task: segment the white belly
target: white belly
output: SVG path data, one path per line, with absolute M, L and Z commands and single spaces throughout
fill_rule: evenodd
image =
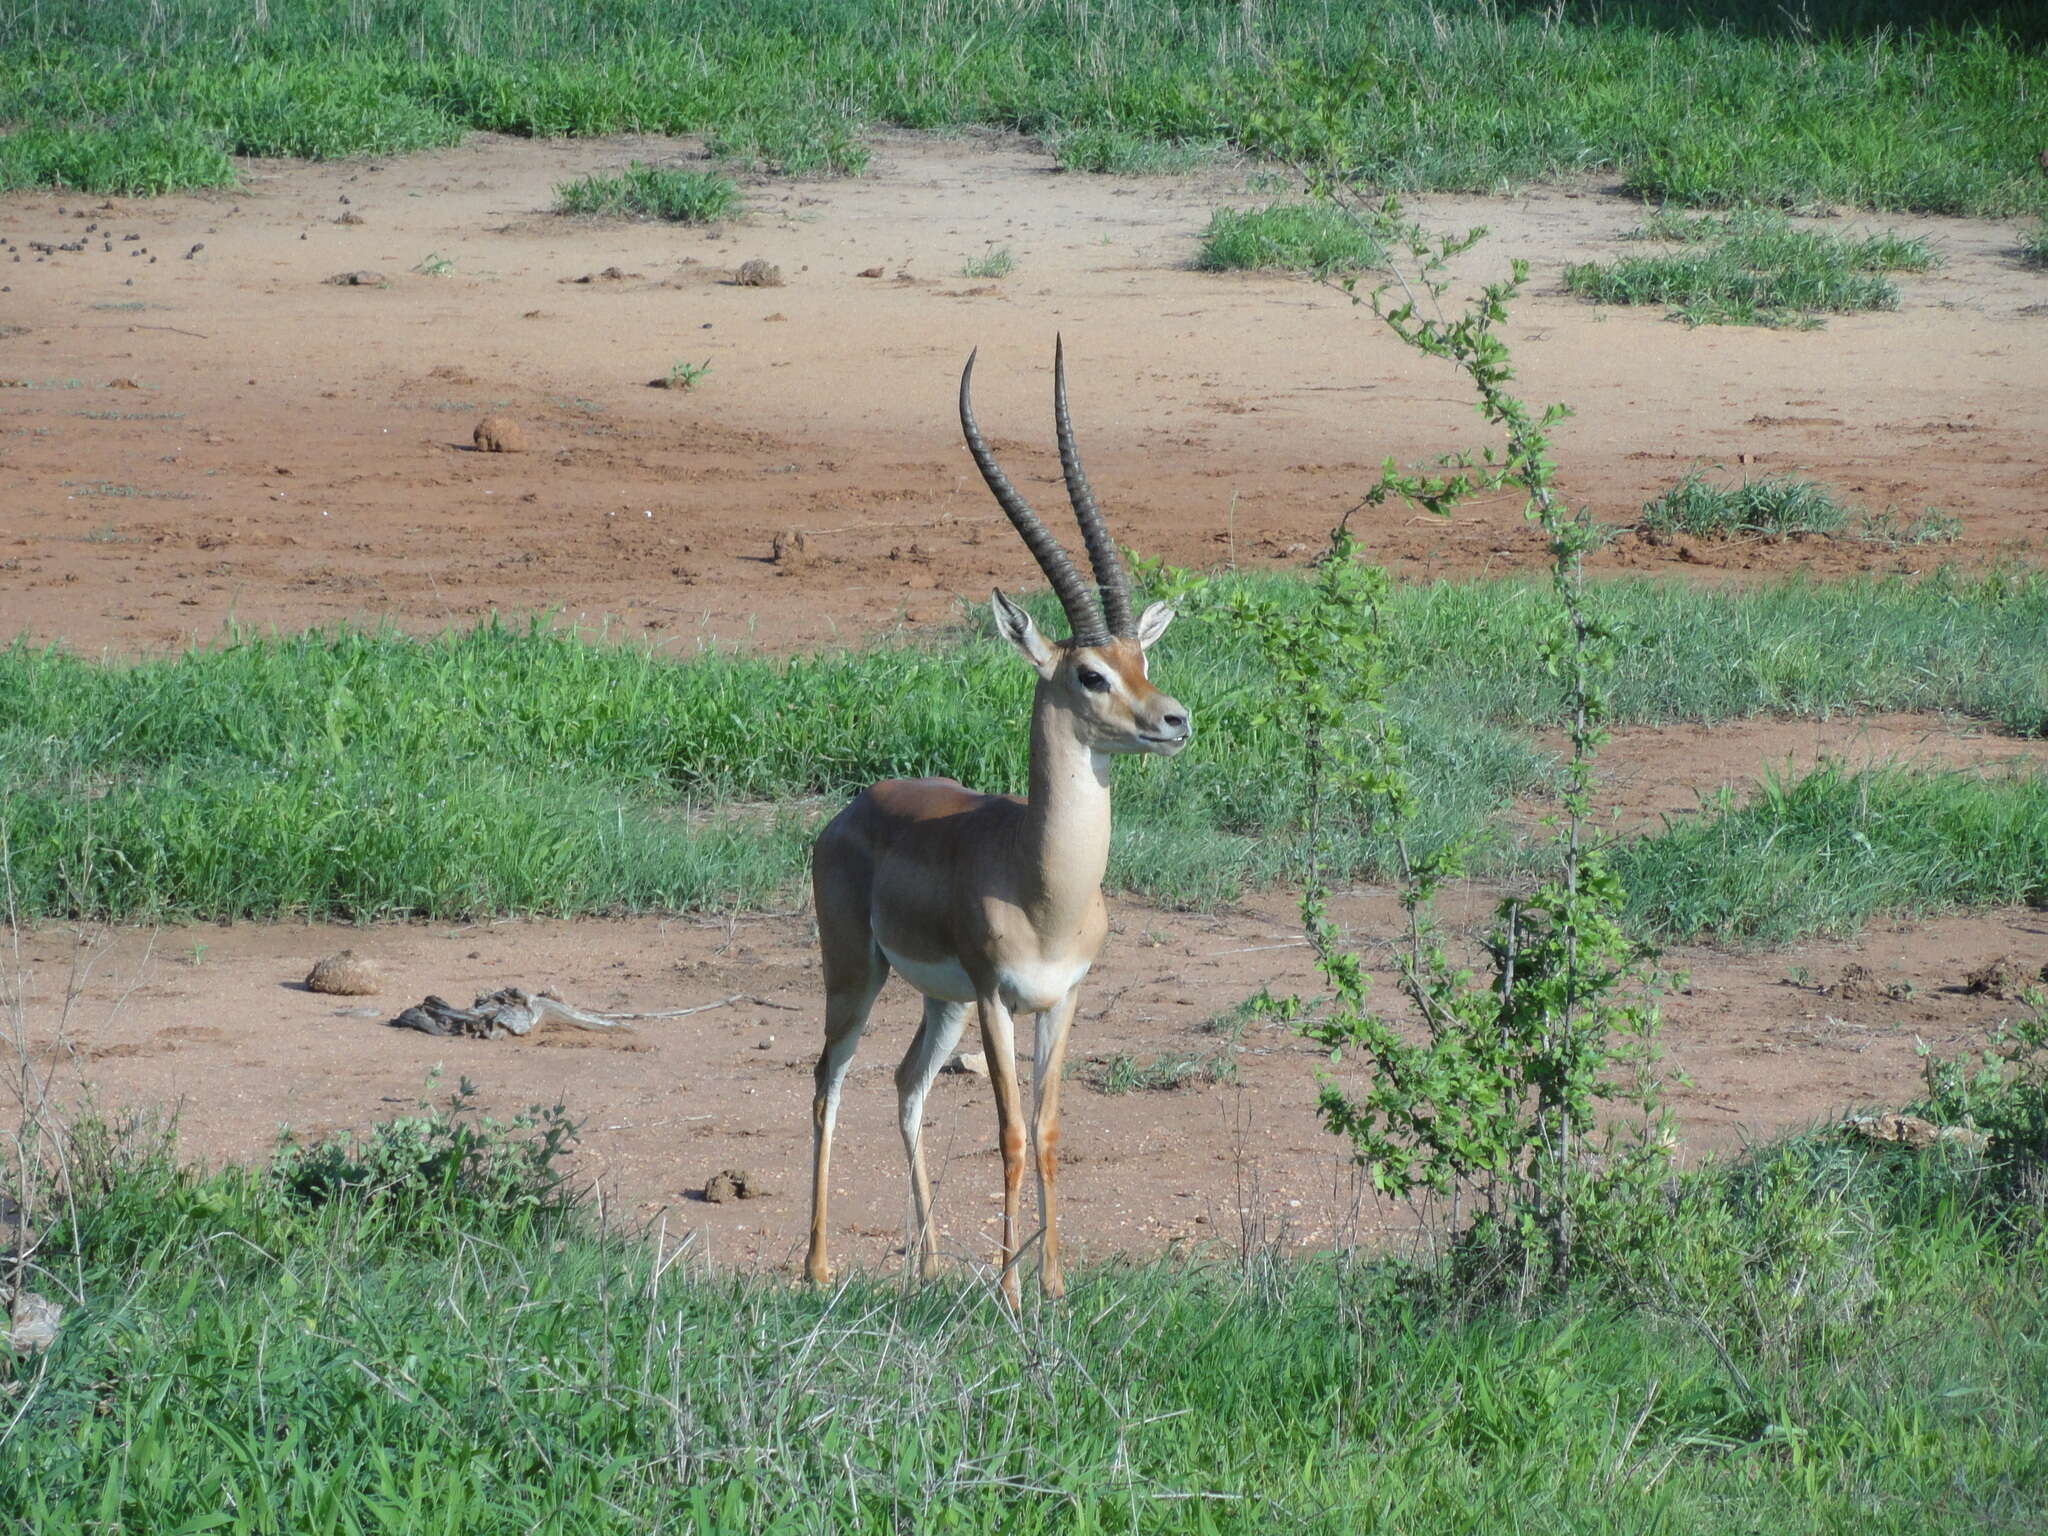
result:
M 997 981 L 1002 1002 L 1014 1013 L 1043 1011 L 1054 1007 L 1088 973 L 1089 961 L 1043 962 L 1016 964 L 999 971 Z M 883 946 L 883 953 L 894 970 L 925 996 L 944 1001 L 965 1003 L 977 1000 L 976 989 L 962 966 L 954 959 L 918 962 L 901 958 Z
M 961 1003 L 974 1002 L 977 996 L 976 989 L 962 966 L 954 959 L 920 962 L 906 960 L 883 946 L 882 951 L 892 968 L 923 995 L 937 1000 Z

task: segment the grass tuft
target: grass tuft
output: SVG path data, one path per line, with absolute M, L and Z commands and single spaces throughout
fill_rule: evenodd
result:
M 2045 219 L 2021 234 L 2019 251 L 2022 261 L 2031 266 L 2048 267 L 2048 219 Z
M 1849 511 L 1822 486 L 1789 476 L 1776 476 L 1724 488 L 1711 483 L 1697 470 L 1643 508 L 1639 529 L 1651 536 L 1683 535 L 1714 538 L 1750 535 L 1773 539 L 1837 532 L 1848 521 Z
M 978 279 L 992 279 L 1006 277 L 1015 270 L 1014 252 L 1010 246 L 999 246 L 991 249 L 978 257 L 968 259 L 960 270 L 963 277 Z
M 1567 289 L 1598 302 L 1620 304 L 1665 303 L 1687 324 L 1749 324 L 1811 328 L 1820 314 L 1896 309 L 1899 291 L 1882 274 L 1893 271 L 1925 272 L 1939 263 L 1924 241 L 1884 231 L 1858 237 L 1793 227 L 1783 215 L 1769 210 L 1743 210 L 1734 213 L 1690 218 L 1660 211 L 1626 238 L 1676 244 L 1675 252 L 1566 266 Z
M 717 125 L 707 137 L 706 148 L 714 157 L 750 171 L 798 177 L 841 177 L 861 175 L 870 161 L 863 114 L 849 102 L 811 98 L 797 102 L 769 102 Z
M 1905 519 L 1892 509 L 1876 512 L 1846 506 L 1819 484 L 1787 475 L 1744 481 L 1732 487 L 1714 485 L 1698 470 L 1645 506 L 1636 528 L 1649 539 L 1659 542 L 1677 536 L 1708 538 L 1752 537 L 1769 541 L 1810 536 L 1840 536 L 1893 549 L 1954 541 L 1961 533 L 1960 519 L 1933 507 Z
M 1060 131 L 1053 136 L 1050 147 L 1059 166 L 1067 171 L 1123 176 L 1191 174 L 1214 167 L 1227 151 L 1225 145 L 1216 140 L 1181 141 L 1157 139 L 1114 126 L 1089 126 Z
M 1325 274 L 1357 271 L 1383 264 L 1388 257 L 1377 219 L 1324 202 L 1276 204 L 1257 210 L 1216 209 L 1194 264 L 1201 270 L 1282 270 Z
M 650 218 L 689 224 L 710 223 L 737 210 L 741 198 L 736 183 L 721 175 L 634 162 L 623 172 L 612 174 L 597 173 L 556 185 L 557 211 L 565 214 Z
M 1238 1069 L 1234 1047 L 1227 1045 L 1205 1052 L 1163 1052 L 1144 1062 L 1128 1052 L 1092 1057 L 1079 1064 L 1073 1074 L 1105 1096 L 1119 1096 L 1133 1092 L 1175 1092 L 1190 1086 L 1204 1086 L 1237 1081 Z

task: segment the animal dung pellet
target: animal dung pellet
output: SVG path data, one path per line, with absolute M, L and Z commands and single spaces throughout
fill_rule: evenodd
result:
M 305 977 L 305 985 L 309 991 L 331 995 L 354 996 L 374 994 L 381 989 L 382 980 L 379 968 L 373 960 L 350 949 L 344 949 L 317 962 Z
M 748 1171 L 741 1169 L 725 1169 L 714 1175 L 706 1184 L 703 1191 L 703 1199 L 710 1203 L 725 1203 L 729 1201 L 759 1198 L 770 1192 L 754 1181 Z
M 528 445 L 524 429 L 517 421 L 505 416 L 495 415 L 484 418 L 476 426 L 473 433 L 473 442 L 478 451 L 496 453 L 521 453 L 527 451 Z

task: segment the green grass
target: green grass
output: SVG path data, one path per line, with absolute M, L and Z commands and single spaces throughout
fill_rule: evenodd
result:
M 1860 512 L 1850 535 L 1861 542 L 1889 549 L 1914 548 L 1953 542 L 1960 538 L 1962 527 L 1960 518 L 1935 507 L 1926 507 L 1922 512 L 1903 516 L 1893 509 Z
M 1212 216 L 1194 265 L 1203 270 L 1287 270 L 1325 274 L 1357 271 L 1384 263 L 1387 255 L 1375 218 L 1321 202 L 1278 204 L 1255 210 L 1217 209 Z
M 2048 778 L 2036 773 L 1999 777 L 1886 768 L 1861 772 L 1827 764 L 1798 781 L 1770 778 L 1750 804 L 1713 806 L 1709 815 L 1677 822 L 1662 835 L 1626 845 L 1614 862 L 1643 929 L 1677 939 L 1704 936 L 1782 945 L 1815 934 L 1851 936 L 1877 915 L 1906 919 L 1999 906 L 2048 906 Z
M 1896 309 L 1898 289 L 1881 274 L 1893 271 L 1925 272 L 1940 262 L 1924 241 L 1887 232 L 1852 237 L 1826 230 L 1796 229 L 1779 213 L 1748 209 L 1728 215 L 1691 218 L 1660 213 L 1626 238 L 1675 243 L 1676 252 L 1567 266 L 1564 279 L 1569 290 L 1603 304 L 1670 304 L 1675 317 L 1693 324 L 1743 324 L 1813 326 L 1819 314 Z
M 1145 1061 L 1125 1052 L 1087 1058 L 1075 1064 L 1069 1071 L 1103 1095 L 1119 1096 L 1133 1092 L 1176 1092 L 1186 1087 L 1234 1082 L 1239 1074 L 1234 1047 L 1226 1045 L 1205 1052 L 1163 1052 Z
M 1656 1212 L 1622 1225 L 1570 1294 L 1514 1310 L 1395 1260 L 1219 1256 L 1079 1270 L 1064 1304 L 1010 1318 L 986 1291 L 953 1279 L 906 1293 L 890 1278 L 862 1278 L 822 1294 L 705 1265 L 594 1221 L 448 1187 L 439 1162 L 423 1161 L 427 1199 L 277 1178 L 258 1171 L 179 1172 L 165 1156 L 100 1155 L 31 1284 L 70 1303 L 50 1354 L 1 1366 L 0 1482 L 10 1529 L 50 1536 L 117 1530 L 324 1533 L 366 1531 L 1160 1533 L 1492 1533 L 1550 1536 L 1854 1531 L 1860 1536 L 2038 1530 L 2048 1494 L 2048 1277 L 2037 1214 L 1976 1159 L 1862 1151 L 1819 1133 L 1686 1178 Z
M 969 259 L 963 264 L 961 276 L 980 279 L 1007 277 L 1015 270 L 1015 259 L 1013 249 L 1009 245 L 991 248 L 981 256 Z
M 1277 0 L 1258 6 L 1126 0 L 1074 7 L 1015 0 L 941 7 L 907 0 L 530 0 L 491 6 L 476 0 L 271 0 L 259 10 L 239 0 L 49 0 L 0 10 L 0 120 L 25 130 L 0 137 L 0 185 L 65 185 L 121 194 L 229 182 L 231 154 L 381 155 L 451 142 L 472 129 L 536 136 L 703 132 L 735 160 L 797 172 L 859 170 L 868 123 L 931 130 L 978 124 L 1040 136 L 1121 135 L 1125 144 L 1208 144 L 1307 158 L 1383 190 L 1491 190 L 1547 178 L 1596 174 L 1681 206 L 1842 204 L 1998 217 L 2048 208 L 2048 190 L 2030 159 L 2048 139 L 2048 25 L 2033 0 L 1858 0 L 1790 13 L 1767 0 L 1651 0 L 1594 8 L 1431 6 L 1416 0 Z
M 1796 252 L 1819 250 L 1850 270 L 1870 272 L 1900 271 L 1923 273 L 1937 268 L 1942 260 L 1923 239 L 1885 230 L 1849 236 L 1827 228 L 1798 228 L 1779 210 L 1748 208 L 1719 214 L 1687 215 L 1668 209 L 1652 210 L 1641 225 L 1623 235 L 1622 239 L 1688 245 L 1733 242 L 1746 254 L 1766 260 L 1781 249 Z
M 1746 535 L 1771 539 L 1837 533 L 1848 521 L 1849 511 L 1822 486 L 1790 476 L 1776 476 L 1728 487 L 1714 485 L 1696 471 L 1658 498 L 1645 504 L 1638 527 L 1653 536 L 1686 535 L 1719 538 Z
M 707 139 L 707 149 L 717 157 L 745 169 L 801 177 L 857 176 L 866 169 L 871 154 L 863 136 L 867 127 L 864 110 L 852 100 L 799 95 L 793 100 L 770 99 L 759 103 L 714 126 Z
M 1228 150 L 1219 140 L 1189 141 L 1162 140 L 1141 135 L 1110 125 L 1079 127 L 1055 135 L 1049 147 L 1063 170 L 1120 176 L 1190 174 L 1214 167 Z
M 557 211 L 567 214 L 643 217 L 690 224 L 707 224 L 737 211 L 741 201 L 738 186 L 725 176 L 635 162 L 618 174 L 596 173 L 556 185 Z
M 1665 493 L 1644 506 L 1636 529 L 1648 538 L 1661 541 L 1680 536 L 1721 539 L 1743 537 L 1772 541 L 1809 536 L 1838 537 L 1895 549 L 1955 541 L 1961 532 L 1960 520 L 1933 507 L 1904 518 L 1894 510 L 1874 512 L 1844 504 L 1822 485 L 1792 476 L 1772 476 L 1728 486 L 1715 485 L 1696 470 Z
M 0 812 L 19 898 L 29 914 L 358 917 L 591 912 L 760 905 L 785 899 L 802 872 L 806 838 L 853 791 L 879 778 L 942 773 L 988 791 L 1022 788 L 1030 673 L 986 633 L 793 661 L 717 655 L 678 662 L 561 633 L 490 626 L 426 641 L 379 634 L 234 637 L 212 648 L 122 667 L 19 646 L 0 653 Z M 1604 610 L 1629 640 L 1609 682 L 1615 724 L 1895 710 L 1953 710 L 2020 734 L 2048 734 L 2048 579 L 1941 577 L 1717 592 L 1636 580 L 1601 587 Z M 1235 582 L 1296 602 L 1296 579 L 1241 575 L 1192 605 L 1157 653 L 1157 675 L 1195 710 L 1196 744 L 1174 761 L 1126 760 L 1119 767 L 1111 882 L 1167 903 L 1213 904 L 1296 871 L 1305 789 L 1261 664 L 1218 621 L 1215 606 Z M 1476 837 L 1480 869 L 1510 872 L 1523 856 L 1495 813 L 1546 784 L 1553 768 L 1524 732 L 1557 721 L 1560 696 L 1535 661 L 1552 599 L 1543 584 L 1501 581 L 1397 589 L 1390 614 L 1402 679 L 1395 700 L 1417 773 L 1416 848 Z M 1346 875 L 1384 871 L 1392 852 L 1374 833 L 1341 837 L 1331 866 Z
M 2048 220 L 2043 220 L 2021 234 L 2020 247 L 2020 258 L 2028 265 L 2048 268 Z

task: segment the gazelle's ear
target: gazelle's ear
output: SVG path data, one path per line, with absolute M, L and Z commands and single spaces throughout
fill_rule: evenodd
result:
M 992 592 L 992 606 L 998 630 L 1024 657 L 1043 679 L 1050 677 L 1058 661 L 1054 649 L 1038 629 L 1028 613 L 997 589 Z
M 1136 637 L 1141 649 L 1147 649 L 1158 640 L 1176 615 L 1176 609 L 1164 602 L 1155 602 L 1145 609 L 1136 626 Z

